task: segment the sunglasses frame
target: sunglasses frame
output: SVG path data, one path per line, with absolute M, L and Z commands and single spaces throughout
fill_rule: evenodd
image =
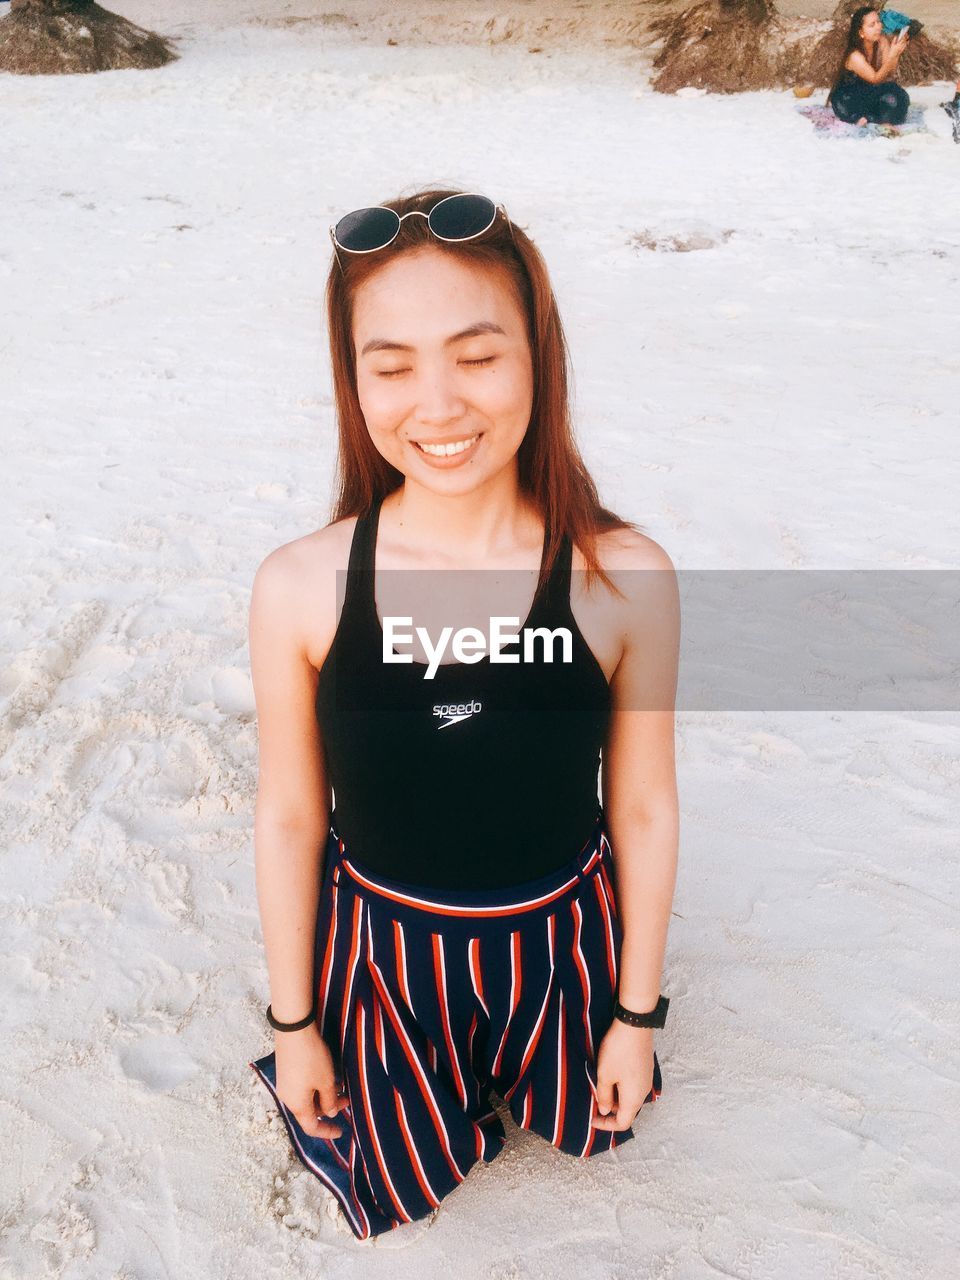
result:
M 390 246 L 400 233 L 402 221 L 408 217 L 416 215 L 426 218 L 431 232 L 437 239 L 447 243 L 463 243 L 483 235 L 495 224 L 497 212 L 502 213 L 507 223 L 512 238 L 513 234 L 512 223 L 503 205 L 493 202 L 493 214 L 490 221 L 484 228 L 468 236 L 454 237 L 447 237 L 439 235 L 430 224 L 430 219 L 435 210 L 448 201 L 467 196 L 474 196 L 489 200 L 491 198 L 479 192 L 457 192 L 440 200 L 427 212 L 420 210 L 410 210 L 400 215 L 385 206 L 363 206 L 363 212 L 367 209 L 382 209 L 395 215 L 398 219 L 396 230 L 388 242 L 370 249 L 349 249 L 337 240 L 335 228 L 342 219 L 328 228 L 335 255 L 342 274 L 343 268 L 339 256 L 339 250 L 355 254 L 363 254 L 377 252 Z

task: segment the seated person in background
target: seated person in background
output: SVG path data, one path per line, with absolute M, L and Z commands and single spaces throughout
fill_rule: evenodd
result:
M 953 141 L 960 144 L 960 78 L 956 83 L 954 96 L 952 100 L 940 104 L 950 117 L 952 122 Z
M 878 9 L 864 6 L 853 11 L 846 45 L 836 79 L 826 100 L 840 120 L 862 126 L 870 122 L 896 124 L 903 123 L 909 106 L 909 98 L 905 90 L 892 79 L 909 39 L 908 29 L 904 28 L 893 38 L 885 35 Z

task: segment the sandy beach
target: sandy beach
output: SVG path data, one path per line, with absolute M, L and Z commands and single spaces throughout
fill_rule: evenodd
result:
M 245 632 L 253 573 L 266 553 L 327 521 L 336 444 L 321 298 L 337 214 L 433 181 L 493 194 L 537 241 L 550 267 L 572 350 L 579 440 L 605 501 L 666 547 L 678 569 L 958 569 L 957 409 L 960 387 L 960 157 L 941 109 L 946 83 L 910 90 L 929 128 L 900 138 L 822 139 L 798 112 L 792 93 L 657 96 L 649 88 L 650 53 L 633 39 L 654 7 L 557 5 L 536 53 L 508 24 L 542 22 L 541 4 L 342 4 L 339 13 L 305 0 L 128 0 L 123 14 L 179 41 L 180 59 L 162 70 L 41 78 L 0 76 L 0 435 L 8 465 L 2 516 L 2 1013 L 8 1068 L 0 1085 L 0 1280 L 334 1280 L 361 1275 L 499 1280 L 827 1280 L 950 1280 L 958 1262 L 958 722 L 950 713 L 680 711 L 681 869 L 664 976 L 672 1016 L 657 1039 L 664 1094 L 636 1118 L 633 1143 L 578 1163 L 511 1124 L 503 1154 L 471 1173 L 433 1220 L 359 1245 L 293 1152 L 276 1111 L 246 1062 L 268 1050 L 267 981 L 254 886 L 252 828 L 258 742 Z M 918 1 L 910 13 L 960 35 L 952 2 Z M 485 14 L 495 39 L 475 39 Z

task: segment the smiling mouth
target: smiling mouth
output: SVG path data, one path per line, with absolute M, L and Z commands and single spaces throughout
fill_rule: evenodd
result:
M 481 433 L 476 433 L 466 438 L 457 441 L 438 444 L 423 443 L 416 441 L 412 442 L 420 451 L 435 457 L 453 456 L 466 451 L 480 438 Z

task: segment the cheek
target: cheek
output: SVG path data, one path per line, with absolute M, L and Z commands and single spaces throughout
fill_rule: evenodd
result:
M 533 391 L 532 374 L 529 367 L 518 361 L 492 375 L 477 395 L 490 415 L 510 419 L 522 419 L 525 426 L 532 406 Z
M 368 427 L 375 429 L 379 425 L 386 425 L 395 411 L 400 401 L 395 387 L 391 387 L 390 380 L 373 378 L 359 378 L 357 386 L 358 400 Z

